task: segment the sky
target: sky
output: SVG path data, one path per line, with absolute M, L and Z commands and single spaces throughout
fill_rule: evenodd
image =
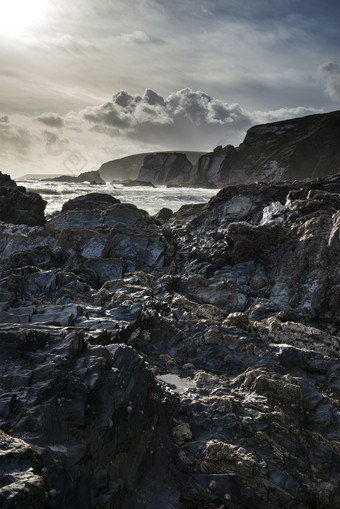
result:
M 17 178 L 25 174 L 53 173 L 74 174 L 99 168 L 106 161 L 141 152 L 168 150 L 188 150 L 209 151 L 218 145 L 240 144 L 249 126 L 340 109 L 340 2 L 334 0 L 167 0 L 0 0 L 0 170 Z

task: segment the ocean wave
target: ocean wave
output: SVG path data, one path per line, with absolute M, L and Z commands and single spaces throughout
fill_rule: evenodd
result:
M 40 181 L 31 181 L 21 181 L 18 185 L 24 185 L 29 183 L 28 190 L 39 193 L 47 201 L 46 214 L 49 215 L 61 210 L 64 203 L 70 199 L 82 195 L 95 192 L 110 194 L 125 203 L 131 203 L 153 215 L 164 207 L 177 211 L 182 205 L 206 202 L 219 191 L 215 189 L 167 187 L 163 185 L 155 188 L 146 186 L 140 186 L 132 187 L 119 184 L 94 185 L 83 183 L 48 182 L 46 186 Z

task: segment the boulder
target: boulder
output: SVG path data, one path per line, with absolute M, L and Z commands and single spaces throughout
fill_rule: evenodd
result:
M 173 211 L 171 209 L 164 207 L 154 216 L 156 220 L 163 222 L 167 222 L 172 216 L 173 215 Z
M 88 193 L 88 194 L 76 197 L 64 203 L 62 208 L 62 212 L 70 210 L 79 210 L 86 209 L 84 210 L 103 209 L 108 209 L 114 204 L 120 203 L 121 201 L 111 195 L 101 193 Z
M 25 224 L 29 226 L 43 225 L 45 221 L 44 211 L 47 203 L 38 194 L 29 192 L 28 193 L 24 187 L 18 187 L 14 181 L 12 181 L 8 175 L 4 175 L 0 173 L 0 220 L 8 223 L 17 224 Z

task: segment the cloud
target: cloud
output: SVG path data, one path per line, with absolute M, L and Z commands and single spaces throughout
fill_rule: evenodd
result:
M 328 62 L 319 67 L 319 72 L 324 78 L 326 82 L 326 92 L 332 99 L 336 100 L 340 100 L 340 65 L 332 62 Z
M 0 125 L 0 137 L 1 151 L 8 152 L 14 149 L 15 153 L 26 154 L 33 142 L 32 137 L 29 131 L 26 127 L 22 127 L 14 124 L 9 123 L 9 120 L 7 116 L 3 116 L 5 120 L 1 120 Z
M 111 101 L 98 106 L 85 108 L 77 114 L 90 124 L 92 131 L 105 134 L 113 138 L 119 137 L 164 147 L 162 149 L 176 149 L 209 150 L 218 143 L 226 144 L 230 143 L 237 144 L 241 142 L 247 129 L 255 124 L 271 122 L 321 112 L 320 109 L 302 107 L 290 108 L 285 108 L 269 111 L 248 111 L 236 103 L 224 102 L 201 91 L 194 91 L 188 87 L 170 94 L 165 98 L 148 88 L 143 95 L 133 94 L 123 90 L 116 93 Z
M 49 127 L 56 128 L 62 128 L 64 125 L 64 121 L 62 117 L 58 114 L 56 114 L 51 112 L 49 113 L 44 113 L 42 114 L 38 117 L 35 119 Z
M 265 111 L 257 111 L 253 113 L 254 122 L 259 123 L 269 123 L 283 120 L 287 120 L 293 118 L 306 116 L 323 112 L 323 109 L 312 108 L 302 107 L 300 106 L 295 108 L 281 108 L 277 110 Z
M 147 34 L 143 31 L 140 30 L 130 33 L 123 34 L 120 36 L 121 40 L 129 43 L 142 44 L 150 42 L 150 38 L 148 34 Z
M 0 116 L 0 123 L 9 123 L 9 117 L 7 115 L 4 115 Z

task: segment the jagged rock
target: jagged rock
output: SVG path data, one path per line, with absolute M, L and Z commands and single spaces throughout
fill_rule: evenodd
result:
M 10 436 L 0 430 L 0 449 L 1 453 L 0 470 L 0 479 L 1 483 L 0 492 L 0 503 L 2 508 L 7 509 L 15 507 L 19 509 L 46 509 L 49 507 L 47 497 L 46 488 L 42 477 L 39 473 L 37 457 L 32 448 L 22 440 Z
M 44 482 L 35 494 L 38 508 L 41 494 L 49 507 L 124 507 L 138 508 L 241 507 L 259 509 L 333 508 L 339 506 L 340 430 L 339 398 L 340 394 L 339 339 L 340 272 L 338 266 L 340 215 L 340 175 L 304 182 L 228 186 L 206 204 L 184 207 L 163 223 L 134 207 L 114 202 L 104 196 L 81 198 L 42 227 L 0 224 L 0 426 L 8 435 L 31 446 L 41 470 L 33 465 L 28 482 L 38 487 L 40 472 Z M 20 468 L 15 466 L 2 482 L 3 506 L 11 500 L 7 485 L 15 490 L 19 507 L 27 506 Z M 25 445 L 18 447 L 18 465 L 25 460 Z
M 24 187 L 18 187 L 15 182 L 11 180 L 9 176 L 5 175 L 0 172 L 0 220 L 8 223 L 17 224 L 25 224 L 29 226 L 44 225 L 45 221 L 44 211 L 46 206 L 46 201 L 41 198 L 41 196 L 35 193 L 27 192 Z
M 156 396 L 154 377 L 133 349 L 121 345 L 95 346 L 87 345 L 77 333 L 51 334 L 49 344 L 37 355 L 26 350 L 27 364 L 26 373 L 17 368 L 18 353 L 9 346 L 17 341 L 16 333 L 8 331 L 5 335 L 8 347 L 2 349 L 2 356 L 7 358 L 6 369 L 11 369 L 11 379 L 15 381 L 15 390 L 9 410 L 4 413 L 5 406 L 0 407 L 0 423 L 4 427 L 12 426 L 16 436 L 25 436 L 31 447 L 17 439 L 10 439 L 2 433 L 0 447 L 5 460 L 5 450 L 10 460 L 2 467 L 10 470 L 0 494 L 7 507 L 14 507 L 8 502 L 15 496 L 19 507 L 60 507 L 72 504 L 72 508 L 92 508 L 99 505 L 113 503 L 117 507 L 133 507 L 147 501 L 148 507 L 155 507 L 175 501 L 178 496 L 176 492 L 169 493 L 167 483 L 171 482 L 171 475 L 166 472 L 167 456 L 170 444 L 165 415 L 160 415 L 160 402 Z M 44 479 L 33 473 L 34 448 L 36 448 Z M 159 498 L 153 500 L 154 492 L 149 483 L 151 478 L 158 479 Z M 0 384 L 3 388 L 7 382 L 7 378 L 3 369 Z M 45 502 L 45 488 L 48 492 L 50 503 Z M 135 457 L 133 469 L 129 459 Z M 23 395 L 25 391 L 30 395 L 25 399 Z M 138 493 L 131 488 L 138 485 Z M 11 460 L 9 447 L 13 451 Z M 18 465 L 13 468 L 10 461 Z
M 246 295 L 242 293 L 241 289 L 236 286 L 238 285 L 231 284 L 224 281 L 216 281 L 212 279 L 208 279 L 199 277 L 191 277 L 187 279 L 182 278 L 182 279 L 178 285 L 180 292 L 196 301 L 214 305 L 215 306 L 222 308 L 225 313 L 232 310 L 235 311 L 244 311 L 247 301 Z
M 225 239 L 229 244 L 233 246 L 236 260 L 241 261 L 250 257 L 254 258 L 256 256 L 263 258 L 267 252 L 277 247 L 283 233 L 282 228 L 278 225 L 262 225 L 254 226 L 246 222 L 241 221 L 236 223 L 229 223 Z
M 126 264 L 128 272 L 133 272 L 137 270 L 147 270 L 147 271 L 160 269 L 163 267 L 165 259 L 165 252 L 167 244 L 165 238 L 160 233 L 157 227 L 150 226 L 136 230 L 124 225 L 122 223 L 118 223 L 110 229 L 108 240 L 101 256 L 108 258 L 114 256 L 123 258 Z

